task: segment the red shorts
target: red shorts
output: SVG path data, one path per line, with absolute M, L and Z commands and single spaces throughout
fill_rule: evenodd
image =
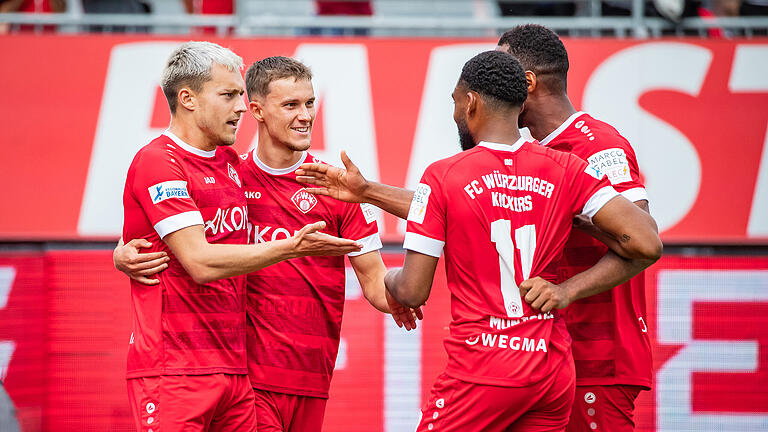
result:
M 570 357 L 562 363 L 559 370 L 536 384 L 525 387 L 509 387 L 475 384 L 452 378 L 443 373 L 434 384 L 429 400 L 423 409 L 417 432 L 480 431 L 488 432 L 547 431 L 563 431 L 567 423 L 574 397 L 575 379 L 575 370 L 573 361 Z
M 322 428 L 327 399 L 322 398 L 287 394 L 253 388 L 259 432 L 319 432 Z
M 147 432 L 170 431 L 256 431 L 256 422 L 253 392 L 247 375 L 212 374 L 210 375 L 189 375 L 148 377 L 128 379 L 127 383 L 129 400 L 137 431 Z
M 634 402 L 639 393 L 643 388 L 639 386 L 617 385 L 609 385 L 605 386 L 577 386 L 575 400 L 566 432 L 598 432 L 602 431 L 621 432 L 630 432 L 634 430 Z

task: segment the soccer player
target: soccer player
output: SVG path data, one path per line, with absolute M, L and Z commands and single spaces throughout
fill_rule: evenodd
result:
M 575 403 L 568 428 L 572 432 L 588 432 L 606 430 L 621 432 L 634 430 L 634 401 L 641 390 L 649 390 L 652 384 L 652 363 L 650 343 L 645 322 L 646 310 L 643 273 L 618 286 L 604 286 L 585 294 L 593 294 L 588 301 L 575 301 L 562 312 L 573 340 L 573 352 L 576 366 L 577 386 Z M 525 70 L 528 86 L 528 97 L 518 125 L 528 128 L 532 136 L 547 147 L 575 154 L 606 175 L 616 190 L 643 210 L 648 211 L 647 194 L 641 179 L 635 153 L 628 141 L 609 125 L 575 109 L 568 98 L 566 86 L 569 63 L 567 52 L 562 42 L 554 32 L 540 25 L 529 24 L 516 27 L 504 33 L 499 40 L 497 49 L 510 53 L 519 59 Z M 581 231 L 575 229 L 566 244 L 563 260 L 558 264 L 559 280 L 567 279 L 602 259 L 615 261 L 622 259 L 610 253 L 605 245 Z
M 312 126 L 316 115 L 315 98 L 309 68 L 297 60 L 285 57 L 270 57 L 252 64 L 246 74 L 246 85 L 250 101 L 249 110 L 259 125 L 258 146 L 245 157 L 242 167 L 250 220 L 253 225 L 252 240 L 259 243 L 280 238 L 288 231 L 293 231 L 309 220 L 321 219 L 328 224 L 327 231 L 362 243 L 362 249 L 348 255 L 365 297 L 376 309 L 389 314 L 391 305 L 404 316 L 408 329 L 415 327 L 410 311 L 394 302 L 388 304 L 384 283 L 385 267 L 379 252 L 381 244 L 373 210 L 369 204 L 348 204 L 325 197 L 317 197 L 305 191 L 294 172 L 304 161 L 319 161 L 309 153 Z M 339 346 L 342 314 L 345 297 L 345 267 L 343 257 L 314 257 L 288 261 L 248 275 L 248 351 L 249 373 L 256 397 L 259 430 L 309 432 L 321 430 L 330 383 Z
M 578 223 L 580 230 L 573 232 L 565 250 L 565 259 L 541 273 L 546 279 L 561 281 L 571 277 L 566 284 L 550 285 L 526 295 L 526 300 L 533 304 L 544 304 L 542 311 L 565 307 L 578 300 L 595 295 L 587 301 L 578 302 L 564 312 L 564 317 L 574 337 L 574 354 L 577 371 L 577 396 L 568 431 L 618 430 L 631 431 L 634 427 L 634 401 L 640 391 L 649 389 L 652 381 L 652 359 L 645 318 L 644 277 L 640 273 L 649 263 L 641 259 L 626 259 L 608 251 L 605 245 L 589 237 L 586 232 L 604 242 L 614 241 L 589 224 Z M 628 141 L 609 125 L 573 108 L 566 91 L 568 64 L 567 52 L 555 33 L 539 25 L 523 25 L 503 34 L 496 49 L 509 52 L 519 58 L 526 70 L 529 96 L 519 120 L 520 126 L 527 127 L 534 138 L 555 149 L 576 154 L 606 175 L 619 192 L 642 209 L 648 211 L 647 195 L 641 180 L 635 154 Z M 315 193 L 330 194 L 343 200 L 370 202 L 400 217 L 406 217 L 412 192 L 366 181 L 347 157 L 341 154 L 347 170 L 309 165 L 307 175 L 298 178 L 322 186 L 307 189 Z M 574 274 L 596 263 L 601 273 Z M 603 276 L 584 280 L 590 274 Z
M 295 235 L 271 243 L 247 245 L 247 204 L 237 169 L 239 158 L 229 146 L 234 143 L 238 120 L 246 108 L 243 99 L 242 59 L 227 49 L 208 42 L 190 42 L 182 45 L 171 54 L 163 71 L 162 84 L 171 112 L 171 122 L 167 131 L 138 151 L 129 168 L 124 191 L 124 240 L 148 239 L 150 252 L 165 254 L 167 270 L 159 276 L 154 287 L 131 281 L 133 331 L 130 341 L 127 364 L 127 383 L 130 404 L 138 431 L 253 431 L 256 427 L 254 396 L 247 375 L 245 344 L 245 276 L 240 276 L 286 259 L 313 254 L 343 254 L 360 250 L 358 243 L 315 232 L 326 226 L 323 221 L 300 228 Z
M 417 430 L 452 431 L 564 430 L 573 401 L 574 367 L 570 352 L 570 338 L 551 298 L 540 294 L 554 285 L 537 276 L 559 257 L 575 216 L 581 214 L 618 241 L 609 241 L 620 254 L 653 262 L 661 255 L 661 245 L 652 219 L 614 191 L 606 179 L 576 156 L 554 151 L 520 137 L 516 121 L 527 93 L 524 71 L 514 57 L 494 50 L 478 55 L 465 64 L 453 94 L 455 103 L 454 118 L 458 126 L 463 152 L 429 166 L 414 194 L 408 212 L 408 225 L 404 246 L 407 250 L 403 269 L 390 271 L 385 279 L 388 291 L 406 306 L 419 306 L 427 299 L 439 256 L 445 249 L 448 286 L 452 296 L 452 323 L 445 344 L 449 359 L 445 372 L 437 379 Z M 365 181 L 345 157 L 348 171 L 308 164 L 302 166 L 300 179 L 319 186 L 309 190 L 349 200 L 361 199 L 382 204 L 385 209 L 402 214 L 402 198 L 409 192 Z M 572 279 L 581 284 L 614 277 L 597 265 Z M 531 306 L 521 300 L 536 296 Z M 540 313 L 542 306 L 552 311 Z
M 358 240 L 363 249 L 348 255 L 365 297 L 375 308 L 383 312 L 394 312 L 395 321 L 410 330 L 416 325 L 409 309 L 388 298 L 384 285 L 385 267 L 378 251 L 381 247 L 374 215 L 369 205 L 349 204 L 307 193 L 302 185 L 296 181 L 294 172 L 304 161 L 318 161 L 308 152 L 316 109 L 310 69 L 302 63 L 287 57 L 270 57 L 254 63 L 246 72 L 246 87 L 250 99 L 249 110 L 259 124 L 258 146 L 243 157 L 239 168 L 247 202 L 250 242 L 260 244 L 285 238 L 308 221 L 320 219 L 327 222 L 327 231 Z M 314 257 L 287 261 L 247 275 L 247 343 L 249 374 L 255 392 L 258 429 L 266 431 L 321 431 L 330 383 L 339 346 L 341 321 L 345 295 L 345 269 L 343 257 Z M 117 262 L 127 251 L 116 251 Z M 153 258 L 138 255 L 139 261 Z

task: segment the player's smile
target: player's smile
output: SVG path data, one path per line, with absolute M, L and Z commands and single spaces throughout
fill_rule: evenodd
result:
M 290 128 L 291 130 L 300 135 L 303 137 L 308 137 L 310 134 L 311 128 L 308 124 L 308 126 L 303 126 L 299 127 L 295 126 Z
M 263 111 L 265 124 L 270 133 L 271 138 L 282 143 L 293 151 L 303 151 L 310 147 L 310 143 L 313 123 L 316 115 L 315 99 L 313 87 L 311 81 L 304 79 L 298 80 L 289 77 L 273 80 L 269 85 L 269 92 L 264 101 L 258 103 Z

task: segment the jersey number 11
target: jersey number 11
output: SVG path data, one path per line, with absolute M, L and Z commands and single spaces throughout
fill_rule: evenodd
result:
M 536 238 L 535 225 L 525 225 L 514 230 L 515 237 L 513 242 L 512 236 L 511 221 L 500 219 L 491 223 L 491 240 L 495 245 L 499 257 L 500 277 L 500 286 L 504 307 L 509 318 L 523 317 L 523 306 L 519 288 L 515 279 L 515 268 L 514 264 L 515 258 L 515 246 L 520 251 L 522 275 L 522 281 L 530 277 L 536 245 Z

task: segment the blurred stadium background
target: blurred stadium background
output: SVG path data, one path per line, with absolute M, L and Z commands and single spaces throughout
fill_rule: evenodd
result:
M 574 105 L 617 127 L 635 147 L 666 248 L 664 257 L 647 272 L 648 330 L 654 343 L 656 382 L 638 401 L 637 422 L 640 431 L 768 431 L 768 26 L 768 1 L 634 1 L 353 0 L 338 2 L 307 0 L 0 0 L 0 181 L 4 190 L 0 204 L 0 373 L 22 431 L 131 431 L 124 377 L 129 328 L 129 286 L 126 278 L 111 267 L 111 251 L 120 233 L 122 184 L 133 153 L 165 129 L 170 116 L 158 84 L 163 61 L 179 41 L 207 39 L 231 48 L 249 62 L 271 55 L 293 55 L 313 67 L 320 110 L 314 128 L 313 152 L 334 163 L 345 148 L 369 178 L 413 188 L 427 163 L 459 151 L 449 96 L 462 64 L 475 53 L 492 48 L 503 29 L 534 21 L 559 31 L 570 54 L 569 92 Z M 419 331 L 406 334 L 366 304 L 350 270 L 342 342 L 326 418 L 326 431 L 413 431 L 422 401 L 446 359 L 441 343 L 449 318 L 449 297 L 440 272 Z M 379 225 L 387 244 L 385 258 L 390 267 L 401 264 L 403 225 L 391 216 L 379 215 Z M 236 146 L 242 152 L 254 144 L 255 121 L 244 119 Z

